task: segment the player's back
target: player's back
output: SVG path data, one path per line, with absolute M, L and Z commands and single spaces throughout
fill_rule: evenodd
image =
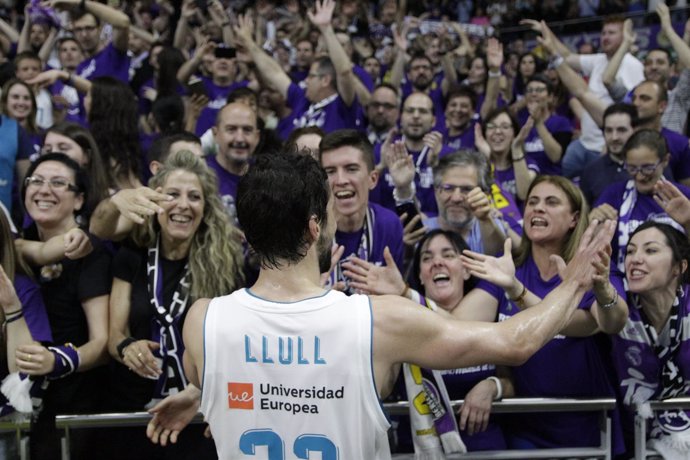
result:
M 366 296 L 347 296 L 332 290 L 321 296 L 292 303 L 270 302 L 252 295 L 249 290 L 243 289 L 229 296 L 213 299 L 209 305 L 204 327 L 204 364 L 201 409 L 210 423 L 220 458 L 308 459 L 310 452 L 320 452 L 322 460 L 390 459 L 387 437 L 388 423 L 381 409 L 373 378 L 372 353 L 372 321 L 369 300 Z

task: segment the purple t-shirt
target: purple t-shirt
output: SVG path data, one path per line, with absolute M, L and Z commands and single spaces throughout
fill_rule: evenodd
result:
M 120 51 L 110 42 L 100 51 L 93 56 L 82 61 L 77 67 L 76 74 L 81 77 L 90 80 L 103 76 L 111 76 L 125 83 L 129 82 L 129 73 L 130 59 L 126 51 Z
M 606 188 L 595 202 L 594 207 L 607 203 L 619 212 L 617 229 L 611 244 L 612 248 L 612 261 L 614 265 L 618 264 L 620 270 L 623 270 L 622 262 L 624 259 L 627 243 L 632 232 L 641 224 L 649 220 L 666 223 L 684 232 L 683 227 L 672 219 L 656 202 L 652 195 L 638 194 L 631 211 L 626 217 L 623 210 L 623 198 L 627 181 L 615 183 Z M 690 188 L 676 183 L 674 184 L 686 197 L 690 198 Z
M 685 179 L 690 178 L 690 148 L 689 144 L 690 140 L 686 136 L 666 128 L 661 128 L 661 134 L 666 140 L 667 145 L 670 156 L 669 166 L 673 174 L 674 180 L 679 181 Z
M 403 270 L 404 249 L 403 240 L 403 227 L 396 213 L 374 203 L 369 203 L 369 214 L 373 223 L 373 229 L 368 229 L 368 233 L 363 239 L 363 229 L 353 232 L 336 231 L 335 239 L 336 243 L 345 247 L 342 258 L 334 272 L 338 273 L 338 281 L 346 280 L 341 274 L 340 264 L 353 254 L 377 265 L 385 265 L 383 254 L 385 247 L 388 247 L 399 269 Z
M 444 128 L 443 132 L 445 145 L 455 151 L 462 149 L 475 149 L 475 126 L 478 122 L 475 120 L 471 120 L 463 131 L 459 135 L 451 136 L 448 134 L 448 130 Z
M 434 191 L 433 176 L 432 167 L 427 164 L 428 156 L 421 160 L 420 157 L 421 151 L 408 151 L 413 157 L 413 161 L 416 165 L 420 160 L 421 163 L 418 168 L 419 172 L 415 174 L 414 182 L 416 187 L 416 195 L 420 203 L 421 211 L 430 217 L 437 215 L 438 211 Z M 395 201 L 393 197 L 394 182 L 387 168 L 379 179 L 377 185 L 370 193 L 370 200 L 379 204 L 391 210 L 395 210 Z M 377 145 L 374 149 L 375 164 L 380 163 L 381 153 L 381 145 Z M 444 145 L 439 154 L 439 159 L 453 152 L 453 150 Z
M 235 202 L 236 204 L 237 187 L 241 176 L 232 173 L 228 171 L 219 164 L 215 156 L 207 156 L 206 160 L 208 167 L 215 172 L 218 180 L 218 187 L 221 200 L 232 222 L 236 222 L 237 215 Z
M 355 100 L 351 106 L 346 105 L 340 96 L 336 93 L 321 101 L 311 104 L 306 97 L 306 91 L 295 83 L 291 83 L 288 89 L 286 104 L 291 108 L 294 115 L 293 129 L 308 126 L 318 126 L 327 133 L 340 129 L 357 129 L 357 117 L 358 113 L 357 106 L 360 104 Z
M 85 114 L 80 96 L 78 92 L 74 87 L 67 85 L 62 80 L 58 80 L 47 88 L 52 96 L 62 96 L 67 102 L 65 120 L 85 125 L 86 116 Z
M 232 83 L 226 86 L 221 86 L 213 83 L 213 78 L 202 76 L 200 78 L 204 84 L 205 92 L 209 100 L 208 104 L 202 111 L 197 122 L 195 130 L 195 134 L 199 136 L 203 135 L 206 131 L 215 125 L 217 115 L 220 109 L 226 105 L 228 95 L 233 91 L 239 88 L 247 87 L 250 81 L 246 80 Z
M 512 164 L 507 170 L 499 170 L 492 166 L 493 173 L 495 182 L 504 190 L 513 195 L 513 197 L 517 198 L 517 188 L 515 174 Z M 536 166 L 530 158 L 526 158 L 527 165 L 529 169 L 535 170 Z
M 599 342 L 605 338 L 598 335 L 582 338 L 557 335 L 522 365 L 512 368 L 513 380 L 517 397 L 571 397 L 575 398 L 614 397 L 613 370 L 602 352 Z M 516 414 L 511 421 L 511 431 L 516 437 L 524 439 L 541 448 L 594 446 L 600 444 L 600 434 L 598 422 L 599 413 L 586 413 L 542 414 Z M 562 282 L 558 275 L 548 280 L 543 280 L 533 259 L 529 257 L 522 266 L 516 268 L 516 277 L 534 294 L 542 299 Z M 485 281 L 479 281 L 477 288 L 485 291 L 498 300 L 498 320 L 502 321 L 518 313 L 518 307 L 508 299 L 502 288 Z M 586 293 L 579 305 L 580 309 L 588 310 L 594 301 L 594 296 L 591 291 Z M 619 292 L 623 293 L 622 278 L 613 275 L 610 280 Z
M 544 150 L 544 145 L 542 140 L 539 136 L 536 127 L 533 127 L 528 134 L 524 144 L 524 150 L 526 155 L 530 157 L 536 168 L 539 174 L 561 175 L 561 162 L 553 163 Z M 572 126 L 569 120 L 559 115 L 553 114 L 545 122 L 545 126 L 550 133 L 555 136 L 563 133 L 572 135 Z M 566 153 L 564 148 L 563 153 Z

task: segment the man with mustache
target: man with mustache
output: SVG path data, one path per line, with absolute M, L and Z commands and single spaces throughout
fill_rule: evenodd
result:
M 218 149 L 216 156 L 209 156 L 207 160 L 208 166 L 215 171 L 218 179 L 219 192 L 224 205 L 233 221 L 236 219 L 235 200 L 239 180 L 246 172 L 249 166 L 249 161 L 255 151 L 260 139 L 260 131 L 258 127 L 258 115 L 246 104 L 238 102 L 228 104 L 220 110 L 216 120 L 216 124 L 212 129 Z

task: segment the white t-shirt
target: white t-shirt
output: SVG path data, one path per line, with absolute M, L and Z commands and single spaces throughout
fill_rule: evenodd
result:
M 588 85 L 590 90 L 600 99 L 608 105 L 614 103 L 604 84 L 602 79 L 608 60 L 604 53 L 589 55 L 579 55 L 581 69 L 584 75 L 589 75 Z M 636 58 L 629 53 L 625 56 L 616 75 L 616 81 L 629 91 L 644 80 L 643 64 Z M 603 133 L 586 110 L 581 117 L 581 133 L 580 141 L 588 150 L 603 151 L 604 145 Z

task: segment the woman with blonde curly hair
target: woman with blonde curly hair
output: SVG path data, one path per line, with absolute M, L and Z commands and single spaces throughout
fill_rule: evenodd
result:
M 110 409 L 126 411 L 141 410 L 149 404 L 182 390 L 188 385 L 182 363 L 184 348 L 181 335 L 187 311 L 195 299 L 228 294 L 238 288 L 242 280 L 242 254 L 239 232 L 230 222 L 218 195 L 216 178 L 203 161 L 191 152 L 184 150 L 172 154 L 149 182 L 150 188 L 168 196 L 170 200 L 159 203 L 165 212 L 154 214 L 132 229 L 131 237 L 136 247 L 123 245 L 113 260 L 112 300 L 110 308 L 109 352 L 114 357 Z M 202 438 L 199 433 L 192 441 L 195 446 Z M 155 449 L 152 445 L 141 444 L 143 449 Z

